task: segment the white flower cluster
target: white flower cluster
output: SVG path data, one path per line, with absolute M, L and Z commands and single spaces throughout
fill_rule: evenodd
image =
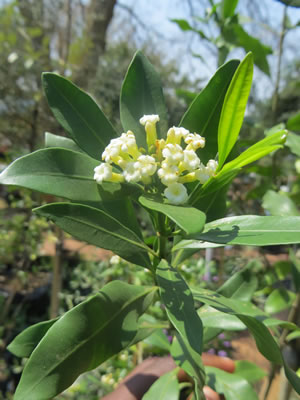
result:
M 205 147 L 205 139 L 196 133 L 191 133 L 186 129 L 182 127 L 173 127 L 168 130 L 166 140 L 162 139 L 158 140 L 156 132 L 156 124 L 159 120 L 159 115 L 145 115 L 140 119 L 140 123 L 145 127 L 148 149 L 148 153 L 143 149 L 138 149 L 133 132 L 129 131 L 123 134 L 118 138 L 111 140 L 102 155 L 103 162 L 94 169 L 94 178 L 99 184 L 104 181 L 117 182 L 127 182 L 134 183 L 141 182 L 146 185 L 153 183 L 153 177 L 156 172 L 162 184 L 166 186 L 164 194 L 171 204 L 182 204 L 186 202 L 188 198 L 187 190 L 183 183 L 197 181 L 204 183 L 215 174 L 218 164 L 215 160 L 209 160 L 206 166 L 202 164 L 196 152 L 200 148 Z M 114 172 L 114 166 L 119 167 L 122 171 L 118 172 Z M 185 145 L 184 149 L 182 146 L 183 141 Z

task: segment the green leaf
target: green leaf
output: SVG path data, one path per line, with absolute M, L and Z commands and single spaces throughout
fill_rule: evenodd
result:
M 171 19 L 171 21 L 177 24 L 181 30 L 186 31 L 194 30 L 194 28 L 190 25 L 188 21 L 184 19 Z
M 19 158 L 7 167 L 0 175 L 0 184 L 14 185 L 65 198 L 75 201 L 98 202 L 101 200 L 97 189 L 97 184 L 93 177 L 94 173 L 94 169 L 99 163 L 88 156 L 84 154 L 61 148 L 50 148 L 40 150 Z
M 157 330 L 143 341 L 148 345 L 170 352 L 170 348 L 171 346 L 166 335 L 163 333 L 162 329 L 158 329 L 160 330 Z
M 120 116 L 124 131 L 131 130 L 134 132 L 138 146 L 146 147 L 146 135 L 144 127 L 139 123 L 139 119 L 144 115 L 158 114 L 161 120 L 157 125 L 157 130 L 158 138 L 165 137 L 168 128 L 167 121 L 168 121 L 167 112 L 160 80 L 159 76 L 151 64 L 143 54 L 138 51 L 135 55 L 129 67 L 122 87 L 120 99 Z
M 288 6 L 294 7 L 296 8 L 300 8 L 300 0 L 276 0 Z
M 254 338 L 259 351 L 269 360 L 274 363 L 282 365 L 283 363 L 282 356 L 276 342 L 266 326 L 260 321 L 266 319 L 265 314 L 255 307 L 253 308 L 250 303 L 245 302 L 241 302 L 235 299 L 228 299 L 215 292 L 202 289 L 193 290 L 193 295 L 195 300 L 203 302 L 220 311 L 234 315 L 235 315 L 247 326 Z
M 286 142 L 286 146 L 290 148 L 291 152 L 299 157 L 300 157 L 300 135 L 290 132 L 289 131 L 288 137 Z
M 61 136 L 56 135 L 49 132 L 45 132 L 45 146 L 46 148 L 53 147 L 57 147 L 72 150 L 78 152 L 84 153 L 84 151 L 71 139 Z
M 152 302 L 156 289 L 134 286 L 118 281 L 114 281 L 105 286 L 99 293 L 70 310 L 51 327 L 33 352 L 25 367 L 14 397 L 15 400 L 43 400 L 51 399 L 71 385 L 81 373 L 93 369 L 109 358 L 125 348 L 132 340 L 136 334 L 138 326 L 138 319 Z
M 59 203 L 54 203 L 34 209 L 37 214 L 50 219 L 58 225 L 62 229 L 78 239 L 102 248 L 112 251 L 128 261 L 151 269 L 151 263 L 147 251 L 151 251 L 144 243 L 139 236 L 110 215 L 101 210 L 91 207 L 79 204 Z
M 235 369 L 234 374 L 241 376 L 249 382 L 254 382 L 258 381 L 263 378 L 267 375 L 266 371 L 265 371 L 253 363 L 245 360 L 240 360 L 235 362 Z
M 179 400 L 179 385 L 176 374 L 178 370 L 174 370 L 169 372 L 163 375 L 158 379 L 154 383 L 150 388 L 144 395 L 141 400 Z
M 166 261 L 162 260 L 157 267 L 156 272 L 156 276 L 163 304 L 165 305 L 167 314 L 174 327 L 179 333 L 189 344 L 196 353 L 201 354 L 202 350 L 202 323 L 194 307 L 194 302 L 192 294 L 188 286 L 177 270 L 168 265 Z
M 222 0 L 221 7 L 223 19 L 224 18 L 232 17 L 234 14 L 239 0 Z
M 298 114 L 294 115 L 288 119 L 287 124 L 286 122 L 287 129 L 292 130 L 300 131 L 300 113 L 296 113 Z
M 195 208 L 188 206 L 177 206 L 168 204 L 164 204 L 159 198 L 151 196 L 141 196 L 139 199 L 140 204 L 144 207 L 151 210 L 157 211 L 167 216 L 189 235 L 201 232 L 204 226 L 206 217 L 204 213 L 200 211 Z
M 300 217 L 287 217 L 259 216 L 247 215 L 245 216 L 229 217 L 214 221 L 206 224 L 203 232 L 197 236 L 197 240 L 223 244 L 231 244 L 261 246 L 298 243 L 300 242 Z M 198 248 L 198 241 L 184 240 L 177 244 L 173 250 L 177 250 L 181 248 Z
M 225 96 L 219 123 L 218 132 L 219 168 L 221 168 L 237 140 L 243 120 L 248 98 L 250 92 L 253 72 L 253 57 L 251 53 L 248 53 L 235 72 Z
M 236 298 L 243 301 L 250 301 L 253 295 L 257 288 L 258 282 L 257 278 L 251 269 L 253 263 L 249 263 L 246 267 L 241 270 L 237 272 L 232 276 L 218 289 L 218 293 L 219 293 L 225 297 L 230 298 Z
M 58 318 L 47 321 L 43 321 L 27 328 L 14 338 L 7 348 L 9 351 L 18 357 L 29 357 L 37 345 L 44 336 L 49 329 L 58 319 Z
M 268 190 L 264 196 L 262 206 L 264 209 L 269 211 L 271 215 L 278 216 L 299 216 L 300 214 L 297 206 L 287 195 L 282 193 L 278 193 L 272 190 Z
M 271 314 L 276 313 L 285 309 L 289 308 L 292 304 L 296 296 L 295 293 L 292 292 L 282 288 L 278 289 L 274 289 L 268 297 L 265 304 L 265 310 L 266 312 Z
M 117 137 L 117 133 L 112 126 L 92 97 L 80 89 L 68 80 L 54 73 L 43 73 L 42 78 L 44 91 L 49 105 L 56 119 L 68 133 L 78 146 L 92 157 L 99 160 L 104 149 L 112 138 Z
M 225 171 L 231 170 L 244 167 L 244 166 L 253 162 L 278 149 L 283 147 L 283 145 L 286 140 L 287 134 L 287 130 L 281 130 L 281 131 L 268 136 L 255 144 L 246 150 L 233 160 L 224 165 L 223 170 L 219 173 L 225 173 Z
M 246 326 L 235 316 L 218 311 L 208 306 L 202 306 L 198 311 L 198 315 L 199 315 L 203 324 L 204 330 L 204 337 L 206 329 L 211 328 L 220 330 L 220 332 L 224 330 L 228 331 L 238 331 L 245 330 Z M 205 342 L 208 340 L 204 340 Z
M 232 60 L 219 68 L 203 90 L 197 96 L 183 116 L 179 125 L 184 127 L 192 132 L 196 132 L 205 137 L 206 141 L 205 147 L 199 151 L 199 155 L 203 163 L 205 163 L 210 159 L 214 159 L 218 151 L 217 137 L 218 133 L 218 126 L 222 108 L 226 92 L 234 74 L 239 64 L 239 60 Z
M 258 400 L 258 396 L 252 387 L 247 380 L 240 376 L 234 373 L 232 374 L 213 367 L 207 367 L 205 368 L 208 378 L 208 385 L 213 387 L 218 393 L 224 393 L 226 400 Z
M 181 334 L 176 333 L 176 336 L 173 341 L 171 347 L 171 354 L 176 364 L 182 368 L 189 376 L 193 378 L 194 382 L 194 392 L 196 396 L 196 400 L 202 400 L 203 398 L 202 389 L 204 385 L 205 381 L 205 375 L 204 368 L 200 354 L 193 349 L 190 345 L 188 341 L 179 335 Z

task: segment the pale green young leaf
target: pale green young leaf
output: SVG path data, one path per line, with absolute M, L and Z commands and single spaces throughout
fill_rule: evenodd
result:
M 227 89 L 239 64 L 239 60 L 231 60 L 217 70 L 206 86 L 201 91 L 191 104 L 183 116 L 179 125 L 184 127 L 191 132 L 195 132 L 206 138 L 206 143 L 204 148 L 199 151 L 199 155 L 203 163 L 205 163 L 210 159 L 214 159 L 218 151 L 218 126 L 222 108 Z
M 264 196 L 262 206 L 264 209 L 269 211 L 271 215 L 278 216 L 299 216 L 300 214 L 297 206 L 291 198 L 286 194 L 276 192 L 272 190 L 268 190 Z
M 248 53 L 237 69 L 232 79 L 226 94 L 224 101 L 219 123 L 218 132 L 219 169 L 221 168 L 237 140 L 242 124 L 247 103 L 251 87 L 253 71 L 253 57 L 251 53 Z
M 248 381 L 249 383 L 258 381 L 263 378 L 267 375 L 267 372 L 253 363 L 245 360 L 239 360 L 235 362 L 235 369 L 234 373 L 242 377 Z

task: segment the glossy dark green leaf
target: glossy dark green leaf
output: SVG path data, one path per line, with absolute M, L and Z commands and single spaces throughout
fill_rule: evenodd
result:
M 154 383 L 150 388 L 144 395 L 141 400 L 179 400 L 179 385 L 176 373 L 178 371 L 174 370 L 163 375 L 158 379 Z
M 72 150 L 78 152 L 85 153 L 73 140 L 66 137 L 53 134 L 49 132 L 45 132 L 45 146 L 46 148 L 51 147 L 57 147 Z
M 290 148 L 291 152 L 299 157 L 300 157 L 300 135 L 291 132 L 290 131 L 286 142 L 286 146 Z
M 130 262 L 150 268 L 151 264 L 147 252 L 151 250 L 147 247 L 139 236 L 110 215 L 99 209 L 79 204 L 59 203 L 54 203 L 34 209 L 35 213 L 50 219 L 54 222 L 61 228 L 76 238 L 104 249 L 110 250 Z
M 141 196 L 139 199 L 140 204 L 146 208 L 152 210 L 157 211 L 167 216 L 189 235 L 190 234 L 194 234 L 198 232 L 201 232 L 204 226 L 206 217 L 204 213 L 197 209 L 189 206 L 177 206 L 163 203 L 159 198 L 148 196 Z
M 202 361 L 201 355 L 192 348 L 187 340 L 180 336 L 177 332 L 175 337 L 172 343 L 171 350 L 171 354 L 176 364 L 182 368 L 189 376 L 193 378 L 194 382 L 194 393 L 197 400 L 202 400 L 203 398 L 202 389 L 204 385 L 205 381 L 205 376 L 204 367 Z
M 208 385 L 210 385 L 219 393 L 224 393 L 226 400 L 258 400 L 258 396 L 252 387 L 246 379 L 234 373 L 232 374 L 213 367 L 207 367 L 205 368 L 208 378 Z
M 77 143 L 77 145 L 92 157 L 99 160 L 104 149 L 107 146 L 111 139 L 118 136 L 116 132 L 102 111 L 90 95 L 80 89 L 68 80 L 54 73 L 44 73 L 42 76 L 43 87 L 49 105 L 56 119 L 68 133 L 73 140 Z
M 300 395 L 300 379 L 298 375 L 290 368 L 285 364 L 284 363 L 284 368 L 285 374 L 288 380 L 296 392 Z
M 157 267 L 156 272 L 157 283 L 159 287 L 162 301 L 166 308 L 167 315 L 175 328 L 178 332 L 189 344 L 195 352 L 201 354 L 202 350 L 202 323 L 194 307 L 194 302 L 192 294 L 188 286 L 177 270 L 168 265 L 169 264 L 163 259 Z
M 271 314 L 279 312 L 290 307 L 292 304 L 296 296 L 295 293 L 292 292 L 283 288 L 278 288 L 280 289 L 274 289 L 268 297 L 265 304 L 265 310 L 266 312 Z
M 74 201 L 99 202 L 100 198 L 97 188 L 97 184 L 93 177 L 94 173 L 94 169 L 99 163 L 87 155 L 61 148 L 48 148 L 36 151 L 28 155 L 19 158 L 12 163 L 0 174 L 0 183 L 2 184 L 19 186 L 45 193 L 69 199 Z
M 253 72 L 253 57 L 251 53 L 248 53 L 235 72 L 225 96 L 219 123 L 218 132 L 219 167 L 221 168 L 236 142 L 241 128 L 247 103 L 250 92 Z
M 273 215 L 276 216 L 299 216 L 300 213 L 296 205 L 290 197 L 285 194 L 276 192 L 272 190 L 268 190 L 264 196 L 263 199 L 262 207 Z
M 144 115 L 159 114 L 160 121 L 157 125 L 158 139 L 166 136 L 168 127 L 167 124 L 168 117 L 159 75 L 157 73 L 151 64 L 143 54 L 138 51 L 135 55 L 130 65 L 123 83 L 120 98 L 120 116 L 124 131 L 131 130 L 134 132 L 138 146 L 146 147 L 146 135 L 144 127 L 139 123 L 139 119 Z
M 223 18 L 225 18 L 232 17 L 234 14 L 239 0 L 222 0 L 221 5 L 222 14 Z
M 203 163 L 205 163 L 210 159 L 214 159 L 218 151 L 218 141 L 217 137 L 218 133 L 218 126 L 225 95 L 232 78 L 240 62 L 236 60 L 232 60 L 219 68 L 203 90 L 199 94 L 192 103 L 182 118 L 180 125 L 192 132 L 196 132 L 206 139 L 205 147 L 199 151 L 199 155 Z
M 33 352 L 25 367 L 14 397 L 15 400 L 46 400 L 51 399 L 71 385 L 80 374 L 94 368 L 126 347 L 132 340 L 136 334 L 138 326 L 138 319 L 151 303 L 157 288 L 150 288 L 134 286 L 118 281 L 114 281 L 105 286 L 97 295 L 91 297 L 68 312 L 51 327 Z
M 58 319 L 58 318 L 47 321 L 43 321 L 27 328 L 14 338 L 7 348 L 10 352 L 19 357 L 29 357 L 32 352 L 49 329 Z
M 205 241 L 222 244 L 231 244 L 261 246 L 298 243 L 300 242 L 300 217 L 288 217 L 260 216 L 247 215 L 245 216 L 224 218 L 206 224 L 203 233 L 197 236 L 197 240 L 183 240 L 176 245 L 173 250 L 177 250 L 181 248 L 188 248 L 193 249 L 197 248 L 199 241 Z M 200 242 L 199 245 L 203 244 Z
M 234 374 L 236 374 L 242 377 L 248 381 L 249 382 L 255 382 L 263 378 L 267 375 L 267 372 L 262 369 L 255 364 L 251 362 L 244 360 L 240 360 L 235 362 L 235 369 Z
M 286 126 L 287 126 L 287 129 L 291 130 L 300 131 L 300 113 L 299 113 L 295 115 L 294 115 L 288 119 Z

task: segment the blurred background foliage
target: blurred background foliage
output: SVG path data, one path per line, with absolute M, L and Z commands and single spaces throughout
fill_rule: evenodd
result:
M 43 71 L 55 71 L 69 78 L 95 98 L 104 112 L 121 133 L 119 114 L 119 92 L 128 66 L 136 50 L 141 48 L 160 74 L 169 111 L 169 126 L 177 125 L 184 111 L 219 65 L 234 57 L 241 58 L 248 50 L 253 52 L 256 66 L 254 82 L 237 152 L 258 141 L 274 126 L 281 124 L 292 131 L 284 149 L 247 168 L 233 183 L 229 191 L 228 214 L 252 214 L 299 215 L 300 193 L 300 58 L 299 43 L 300 9 L 297 0 L 172 0 L 147 2 L 122 0 L 0 0 L 0 171 L 15 158 L 43 146 L 45 131 L 66 135 L 50 113 L 42 92 L 40 76 Z M 14 336 L 31 324 L 61 314 L 113 279 L 122 279 L 133 284 L 148 283 L 148 273 L 107 253 L 97 253 L 96 258 L 84 255 L 85 244 L 67 247 L 66 242 L 69 238 L 44 220 L 31 214 L 33 206 L 52 200 L 46 196 L 15 188 L 0 187 L 0 399 L 11 399 L 24 363 L 4 349 Z M 194 287 L 201 286 L 216 290 L 230 275 L 251 263 L 252 274 L 258 278 L 254 301 L 262 308 L 266 307 L 272 313 L 290 310 L 298 288 L 293 281 L 293 270 L 299 261 L 298 249 L 273 248 L 249 253 L 231 249 L 198 254 L 180 267 L 183 275 Z M 94 371 L 83 376 L 58 399 L 95 400 L 111 390 L 141 359 L 153 354 L 167 354 L 166 346 L 158 345 L 156 337 L 123 352 Z M 232 341 L 237 335 L 226 332 L 207 345 L 207 351 L 232 355 Z M 163 321 L 164 309 L 156 302 L 149 312 L 149 318 Z M 296 366 L 300 359 L 299 339 L 293 337 L 290 343 L 296 355 Z M 143 228 L 149 230 L 149 224 L 142 215 L 138 215 Z M 281 257 L 271 261 L 270 252 L 280 253 Z

